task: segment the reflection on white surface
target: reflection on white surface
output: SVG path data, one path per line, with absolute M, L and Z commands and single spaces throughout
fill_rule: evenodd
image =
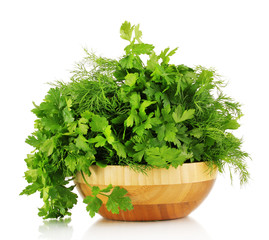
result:
M 46 240 L 72 240 L 73 230 L 72 226 L 67 225 L 70 221 L 70 219 L 65 219 L 63 220 L 55 220 L 45 221 L 44 220 L 43 225 L 40 226 L 39 229 L 40 234 L 39 239 Z
M 97 237 L 100 239 L 143 239 L 147 237 L 147 239 L 173 239 L 196 240 L 209 240 L 211 239 L 207 232 L 200 224 L 190 217 L 185 218 L 165 221 L 143 222 L 130 222 L 116 221 L 101 219 L 94 223 L 83 236 L 82 240 L 97 239 Z

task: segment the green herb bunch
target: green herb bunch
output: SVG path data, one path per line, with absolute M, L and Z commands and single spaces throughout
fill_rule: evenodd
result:
M 211 167 L 217 166 L 222 173 L 227 165 L 232 176 L 233 172 L 238 173 L 242 184 L 248 181 L 249 175 L 246 164 L 248 154 L 241 150 L 242 141 L 233 135 L 232 131 L 240 126 L 238 121 L 241 116 L 240 104 L 224 94 L 222 90 L 224 83 L 216 74 L 214 70 L 204 68 L 200 66 L 194 69 L 183 65 L 169 64 L 170 57 L 175 54 L 177 49 L 170 50 L 168 47 L 159 54 L 154 51 L 154 46 L 141 41 L 142 34 L 138 25 L 133 26 L 128 22 L 123 22 L 120 31 L 121 38 L 127 40 L 128 44 L 125 48 L 125 55 L 118 60 L 108 59 L 86 51 L 86 57 L 77 66 L 69 83 L 56 82 L 48 92 L 43 102 L 31 111 L 38 117 L 35 123 L 35 131 L 25 141 L 36 149 L 25 159 L 28 169 L 25 173 L 25 178 L 29 184 L 20 194 L 30 195 L 38 191 L 45 204 L 39 210 L 38 215 L 44 218 L 61 218 L 67 215 L 71 215 L 70 210 L 77 202 L 77 195 L 73 191 L 74 187 L 73 180 L 75 175 L 80 171 L 85 180 L 84 174 L 90 175 L 89 166 L 96 165 L 103 167 L 110 165 L 127 165 L 138 171 L 146 172 L 150 168 L 162 168 L 177 167 L 184 163 L 204 161 Z M 92 218 L 102 205 L 102 201 L 98 198 L 98 194 L 106 195 L 108 199 L 106 208 L 113 213 L 119 213 L 119 209 L 129 210 L 133 208 L 130 198 L 125 196 L 126 190 L 117 186 L 108 185 L 104 190 L 92 185 L 92 196 L 85 197 L 84 201 L 87 205 L 87 210 Z M 141 55 L 147 55 L 147 61 L 141 61 Z

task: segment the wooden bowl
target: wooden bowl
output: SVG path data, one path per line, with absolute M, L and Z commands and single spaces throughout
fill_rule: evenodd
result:
M 187 163 L 177 168 L 170 167 L 169 169 L 154 169 L 147 171 L 147 175 L 135 172 L 127 166 L 109 166 L 102 168 L 95 166 L 90 166 L 91 176 L 89 177 L 84 174 L 87 181 L 90 185 L 104 188 L 110 184 L 114 186 L 119 186 L 125 188 L 128 192 L 127 196 L 131 198 L 134 209 L 125 211 L 120 210 L 120 214 L 113 214 L 106 209 L 105 205 L 107 198 L 103 196 L 97 196 L 104 202 L 98 213 L 105 218 L 116 220 L 133 221 L 145 221 L 162 220 L 182 218 L 188 215 L 203 201 L 210 191 L 215 181 L 217 174 L 217 168 L 210 172 L 207 165 L 202 162 L 197 163 Z M 85 183 L 80 173 L 78 173 L 75 180 L 77 188 L 83 197 L 91 195 L 91 189 Z

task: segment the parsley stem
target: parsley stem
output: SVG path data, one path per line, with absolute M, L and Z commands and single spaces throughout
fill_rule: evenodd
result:
M 125 125 L 123 134 L 122 139 L 123 141 L 125 139 L 126 127 Z
M 92 187 L 87 181 L 83 172 L 82 170 L 81 172 L 83 179 L 87 186 L 89 186 L 92 190 Z M 109 196 L 103 193 L 99 193 L 99 194 L 104 196 L 109 197 Z
M 103 193 L 99 193 L 99 194 L 104 196 L 108 197 L 110 196 Z
M 84 175 L 83 171 L 81 171 L 81 174 L 86 185 L 92 189 L 92 187 L 87 181 Z

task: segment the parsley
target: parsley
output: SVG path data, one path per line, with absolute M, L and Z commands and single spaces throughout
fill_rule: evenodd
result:
M 159 54 L 154 51 L 154 45 L 142 43 L 142 34 L 138 25 L 134 26 L 128 22 L 124 22 L 119 30 L 121 38 L 128 41 L 128 45 L 124 48 L 125 54 L 118 60 L 99 57 L 85 50 L 87 56 L 76 65 L 73 75 L 68 83 L 56 82 L 39 105 L 34 104 L 33 112 L 37 118 L 35 122 L 35 131 L 26 139 L 26 143 L 32 146 L 35 150 L 25 158 L 28 169 L 24 176 L 28 184 L 20 194 L 29 195 L 38 192 L 45 203 L 39 210 L 38 215 L 44 218 L 60 218 L 71 215 L 70 211 L 77 202 L 77 196 L 74 192 L 73 177 L 80 171 L 87 184 L 84 174 L 91 175 L 89 168 L 93 164 L 102 167 L 109 165 L 127 165 L 136 170 L 144 172 L 151 168 L 160 168 L 177 167 L 183 163 L 205 161 L 210 166 L 217 165 L 220 172 L 224 171 L 226 164 L 232 173 L 238 173 L 242 184 L 249 179 L 246 162 L 248 154 L 241 150 L 242 140 L 234 136 L 232 132 L 240 127 L 239 120 L 242 115 L 239 103 L 227 96 L 223 92 L 224 81 L 220 80 L 214 70 L 199 66 L 193 69 L 182 64 L 178 65 L 170 64 L 170 58 L 175 54 L 177 49 L 166 48 Z M 130 198 L 126 196 L 127 191 L 121 187 L 110 185 L 103 189 L 89 185 L 92 191 L 92 195 L 85 198 L 86 209 L 91 217 L 95 215 L 103 204 L 99 195 L 107 196 L 106 208 L 113 213 L 119 213 L 119 209 L 126 210 L 131 210 L 132 206 Z M 142 62 L 141 55 L 145 55 L 147 60 Z

